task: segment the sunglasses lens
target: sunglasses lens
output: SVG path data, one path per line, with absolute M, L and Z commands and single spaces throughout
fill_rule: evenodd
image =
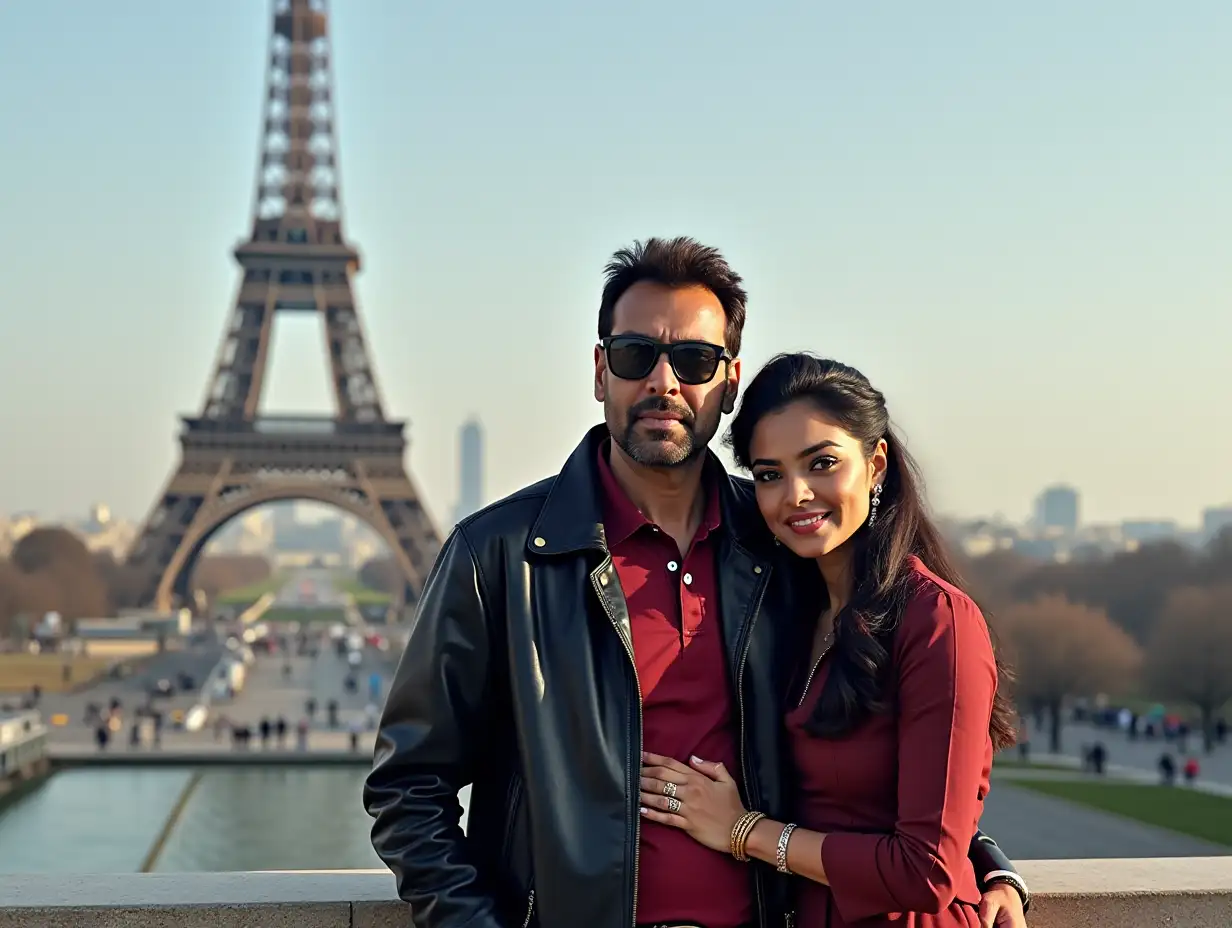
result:
M 720 361 L 719 353 L 708 345 L 680 344 L 673 347 L 671 357 L 673 367 L 680 382 L 695 385 L 706 383 L 713 379 Z
M 656 357 L 656 348 L 651 342 L 641 339 L 616 337 L 608 343 L 607 355 L 609 368 L 614 375 L 623 379 L 641 379 L 647 376 L 653 368 Z

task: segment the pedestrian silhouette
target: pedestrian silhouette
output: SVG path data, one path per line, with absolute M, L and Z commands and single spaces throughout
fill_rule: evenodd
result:
M 1174 784 L 1176 772 L 1174 760 L 1170 754 L 1164 753 L 1160 758 L 1158 765 L 1161 775 L 1163 785 L 1170 786 Z
M 1199 763 L 1196 757 L 1191 756 L 1187 760 L 1184 766 L 1184 775 L 1187 785 L 1193 786 L 1199 774 Z

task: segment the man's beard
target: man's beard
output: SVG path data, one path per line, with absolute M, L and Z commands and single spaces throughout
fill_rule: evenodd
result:
M 631 460 L 648 467 L 676 467 L 684 465 L 703 453 L 718 427 L 718 420 L 699 430 L 696 418 L 687 406 L 664 399 L 656 398 L 641 402 L 628 410 L 623 429 L 612 428 L 612 409 L 608 409 L 607 419 L 613 440 Z M 640 418 L 646 412 L 665 412 L 680 416 L 679 420 L 664 423 L 664 427 L 656 429 L 654 421 Z

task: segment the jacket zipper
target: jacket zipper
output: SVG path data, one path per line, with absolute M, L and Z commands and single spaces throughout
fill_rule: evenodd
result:
M 504 838 L 504 858 L 507 862 L 512 857 L 512 846 L 516 825 L 516 817 L 524 788 L 522 777 L 515 772 L 512 776 L 509 789 L 508 814 Z M 526 913 L 522 928 L 528 928 L 533 914 L 535 893 L 533 874 L 533 870 L 528 895 Z
M 813 665 L 807 678 L 796 708 L 800 708 L 807 697 L 815 676 L 822 662 L 829 652 L 831 648 L 827 646 L 818 657 Z
M 751 805 L 755 805 L 755 800 L 760 797 L 754 797 L 753 781 L 749 774 L 746 753 L 746 738 L 745 705 L 743 690 L 743 677 L 747 656 L 751 646 L 752 628 L 756 621 L 769 579 L 767 574 L 759 587 L 744 630 L 744 642 L 737 668 L 737 699 L 739 715 L 740 737 L 739 749 L 742 776 Z M 765 925 L 765 905 L 763 897 L 760 875 L 756 875 L 754 881 L 755 896 L 759 911 L 759 921 Z
M 640 752 L 643 736 L 643 699 L 636 664 L 636 660 L 632 645 L 623 632 L 616 617 L 609 608 L 598 578 L 612 566 L 610 553 L 597 570 L 591 574 L 591 580 L 602 607 L 623 645 L 629 658 L 638 694 L 638 754 L 634 760 L 638 771 L 637 780 L 640 784 Z M 635 810 L 634 816 L 635 834 L 634 848 L 632 928 L 637 927 L 637 916 L 641 814 Z
M 535 890 L 531 888 L 528 895 L 526 916 L 522 924 L 522 928 L 529 928 L 534 910 Z

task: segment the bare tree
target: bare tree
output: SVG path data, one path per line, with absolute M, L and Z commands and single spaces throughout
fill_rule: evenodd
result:
M 1199 562 L 1198 557 L 1184 545 L 1169 540 L 1142 545 L 1134 551 L 1118 553 L 1107 559 L 1044 564 L 1017 585 L 1018 599 L 1027 600 L 1039 595 L 1053 594 L 1100 609 L 1141 644 L 1149 641 L 1170 592 L 1191 582 Z
M 21 575 L 19 586 L 21 591 L 22 611 L 39 615 L 48 611 L 58 611 L 68 622 L 85 617 L 101 617 L 109 611 L 107 589 L 94 558 L 82 540 L 70 530 L 55 526 L 37 528 L 21 538 L 13 548 L 10 561 Z
M 1040 569 L 1041 563 L 1012 550 L 998 550 L 975 558 L 968 558 L 959 554 L 957 559 L 961 574 L 968 580 L 972 591 L 981 603 L 987 602 L 996 610 L 1020 598 L 1015 595 L 1015 590 L 1022 585 Z
M 1045 708 L 1049 714 L 1051 751 L 1059 752 L 1063 702 L 1066 698 L 1121 691 L 1131 686 L 1141 660 L 1140 649 L 1128 634 L 1114 623 L 1100 610 L 1055 596 L 1045 596 L 1030 602 L 1014 604 L 1000 611 L 997 617 L 997 628 L 1013 654 L 1017 677 L 1017 691 L 1020 698 Z
M 141 600 L 144 590 L 144 578 L 141 572 L 124 562 L 118 561 L 110 552 L 100 552 L 95 555 L 95 563 L 107 589 L 111 613 L 117 612 L 121 609 L 133 608 L 145 605 Z
M 272 572 L 270 563 L 265 557 L 257 555 L 212 555 L 201 558 L 193 573 L 191 585 L 194 589 L 201 589 L 209 601 L 215 600 L 219 594 L 260 583 L 268 579 Z
M 1153 694 L 1161 698 L 1179 700 L 1192 704 L 1200 711 L 1204 746 L 1208 753 L 1212 750 L 1214 717 L 1217 711 L 1232 698 L 1232 583 L 1225 582 L 1220 586 L 1183 588 L 1172 593 L 1167 602 L 1148 651 L 1145 666 L 1145 676 Z
M 0 640 L 9 637 L 15 632 L 15 619 L 21 612 L 24 606 L 23 574 L 7 560 L 0 560 Z

